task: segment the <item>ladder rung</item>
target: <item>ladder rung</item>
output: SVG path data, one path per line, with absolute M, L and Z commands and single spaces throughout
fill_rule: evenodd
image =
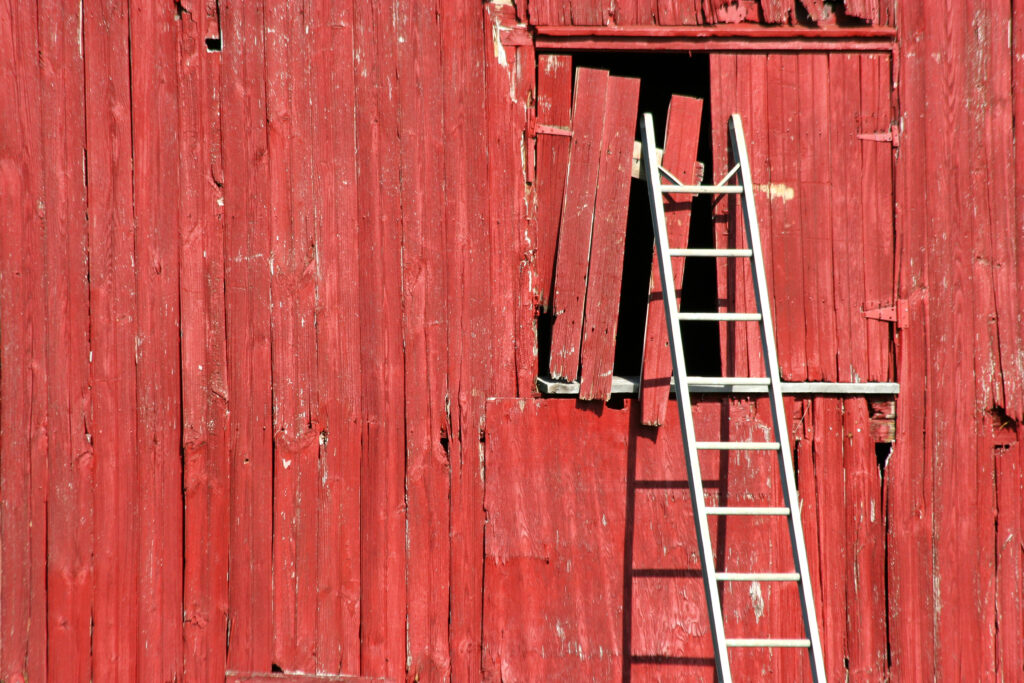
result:
M 810 641 L 806 639 L 756 638 L 736 638 L 732 639 L 725 639 L 725 643 L 727 647 L 783 647 L 806 648 L 810 646 Z
M 800 581 L 800 574 L 795 572 L 781 573 L 752 573 L 730 572 L 717 572 L 715 575 L 718 581 L 773 581 L 777 582 Z
M 790 512 L 789 507 L 707 507 L 705 510 L 707 515 L 716 515 L 723 516 L 727 515 L 746 516 L 788 516 Z
M 671 185 L 662 185 L 660 189 L 662 193 L 703 194 L 741 194 L 743 190 L 742 186 L 732 185 L 680 185 L 675 184 Z
M 702 450 L 779 450 L 780 446 L 779 442 L 696 442 L 696 449 Z
M 739 385 L 748 386 L 770 386 L 771 382 L 770 378 L 764 377 L 717 377 L 687 376 L 686 381 L 687 385 L 699 385 L 723 387 Z
M 763 317 L 758 313 L 711 312 L 682 312 L 678 314 L 678 319 L 682 321 L 760 321 Z
M 752 250 L 748 249 L 721 249 L 699 248 L 674 248 L 669 250 L 669 255 L 673 257 L 748 257 L 752 256 Z

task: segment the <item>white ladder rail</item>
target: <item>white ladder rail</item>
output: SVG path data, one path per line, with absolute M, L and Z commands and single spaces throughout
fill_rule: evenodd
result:
M 813 680 L 822 683 L 826 680 L 800 517 L 794 470 L 781 394 L 781 384 L 749 165 L 740 117 L 736 113 L 729 119 L 729 140 L 735 164 L 724 178 L 713 186 L 685 186 L 658 164 L 654 144 L 653 120 L 650 114 L 644 114 L 642 130 L 642 156 L 648 187 L 658 264 L 663 293 L 676 293 L 671 261 L 674 256 L 694 255 L 717 257 L 745 257 L 750 259 L 758 313 L 680 314 L 674 295 L 663 295 L 675 385 L 686 389 L 677 392 L 677 406 L 686 449 L 686 462 L 706 599 L 708 607 L 719 682 L 732 683 L 728 647 L 799 647 L 808 649 Z M 767 386 L 777 442 L 697 442 L 695 435 L 689 386 L 710 378 L 688 378 L 683 354 L 681 330 L 677 321 L 704 319 L 759 322 L 767 378 L 719 378 L 724 383 L 743 381 Z M 800 593 L 805 639 L 767 638 L 726 638 L 718 585 L 722 581 L 749 581 L 753 580 L 780 580 L 797 582 Z M 724 515 L 786 516 L 796 572 L 782 573 L 716 572 L 707 515 Z M 698 454 L 700 450 L 776 450 L 785 506 L 776 508 L 708 507 L 705 502 Z M 662 196 L 671 192 L 698 194 L 740 194 L 748 249 L 712 250 L 671 249 L 669 245 Z M 667 185 L 661 183 L 662 173 L 675 184 Z M 738 174 L 739 184 L 724 184 Z

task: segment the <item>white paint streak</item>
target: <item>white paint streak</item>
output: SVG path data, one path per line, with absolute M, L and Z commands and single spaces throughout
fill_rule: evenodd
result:
M 794 198 L 795 192 L 793 188 L 781 183 L 765 183 L 755 185 L 755 189 L 766 194 L 769 199 L 780 199 L 783 201 L 789 201 Z

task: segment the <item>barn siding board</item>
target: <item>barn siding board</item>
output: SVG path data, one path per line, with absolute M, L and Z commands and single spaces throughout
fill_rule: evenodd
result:
M 671 355 L 668 349 L 668 340 L 664 301 L 656 254 L 652 261 L 647 310 L 647 322 L 642 365 L 640 395 L 644 425 L 658 426 L 663 421 L 667 408 L 672 367 Z M 692 184 L 694 180 L 703 105 L 703 100 L 673 95 L 668 108 L 662 165 L 684 184 Z M 690 218 L 693 198 L 668 195 L 665 201 L 665 214 L 669 243 L 675 248 L 686 248 L 689 242 Z M 679 258 L 673 261 L 673 278 L 678 287 L 682 285 L 686 258 Z
M 559 234 L 552 305 L 554 316 L 551 345 L 550 370 L 552 377 L 575 381 L 579 375 L 580 348 L 594 217 L 594 202 L 599 179 L 599 171 L 609 75 L 607 71 L 577 67 L 573 92 L 572 136 Z
M 135 378 L 136 302 L 135 249 L 133 193 L 129 39 L 127 2 L 92 4 L 83 13 L 83 49 L 89 57 L 85 63 L 86 170 L 88 177 L 89 243 L 88 247 L 91 372 L 91 431 L 95 464 L 94 555 L 95 586 L 92 641 L 93 675 L 94 679 L 127 679 L 135 675 L 138 600 L 123 598 L 135 594 L 138 580 L 136 553 L 139 529 L 135 512 L 136 462 L 136 385 Z
M 313 147 L 317 205 L 323 216 L 316 226 L 318 288 L 316 309 L 317 387 L 322 429 L 319 435 L 321 484 L 318 503 L 319 529 L 317 559 L 319 602 L 317 613 L 316 671 L 324 673 L 359 673 L 360 575 L 359 471 L 361 458 L 359 329 L 353 322 L 358 318 L 359 304 L 351 289 L 358 278 L 359 257 L 355 147 L 355 108 L 350 95 L 354 87 L 354 55 L 353 3 L 348 0 L 338 3 L 319 2 L 315 6 L 315 23 L 311 30 L 314 54 L 314 87 L 311 95 L 316 141 L 327 140 Z
M 93 510 L 91 492 L 93 472 L 92 448 L 88 441 L 88 315 L 86 191 L 81 152 L 85 142 L 84 77 L 79 41 L 82 17 L 59 2 L 46 2 L 39 5 L 39 50 L 52 66 L 40 75 L 40 105 L 43 134 L 40 155 L 54 162 L 43 166 L 41 208 L 45 219 L 42 271 L 45 344 L 46 450 L 46 597 L 47 675 L 63 680 L 89 680 L 91 667 L 89 646 L 93 582 L 92 547 Z
M 538 57 L 537 76 L 537 125 L 563 127 L 568 135 L 537 134 L 536 149 L 537 166 L 535 188 L 536 205 L 535 212 L 535 227 L 537 243 L 535 260 L 537 275 L 536 289 L 540 306 L 547 310 L 550 305 L 555 266 L 555 258 L 569 155 L 572 93 L 572 58 L 568 55 L 542 55 Z
M 42 86 L 39 60 L 38 7 L 31 3 L 6 3 L 2 10 L 5 20 L 0 26 L 0 46 L 5 57 L 0 75 L 0 84 L 8 94 L 0 104 L 7 125 L 0 135 L 0 212 L 4 227 L 0 252 L 0 393 L 0 497 L 0 566 L 0 677 L 40 680 L 46 678 L 47 652 L 46 537 L 38 531 L 46 527 L 47 446 L 46 433 L 45 289 L 42 270 L 46 216 L 40 209 L 44 201 L 42 145 L 44 126 L 40 104 Z
M 224 318 L 223 235 L 222 190 L 210 177 L 221 177 L 218 92 L 219 59 L 208 56 L 205 47 L 205 8 L 190 4 L 182 14 L 178 50 L 178 85 L 181 158 L 180 176 L 181 184 L 179 238 L 181 253 L 180 270 L 184 540 L 184 671 L 186 678 L 215 678 L 226 668 L 229 510 L 228 487 L 229 463 L 227 445 L 229 412 L 225 392 L 226 354 Z
M 498 563 L 485 547 L 484 487 L 497 515 L 504 481 L 542 475 L 506 467 L 525 455 L 482 419 L 487 396 L 531 394 L 533 324 L 529 293 L 531 230 L 522 131 L 533 88 L 533 53 L 519 20 L 541 25 L 654 20 L 652 2 L 610 3 L 499 3 L 273 4 L 184 1 L 159 7 L 117 0 L 71 7 L 49 1 L 3 5 L 0 17 L 0 112 L 8 123 L 0 137 L 0 679 L 219 678 L 285 680 L 315 673 L 470 680 L 531 667 L 544 672 L 565 665 L 519 649 L 528 631 L 501 630 L 495 616 L 523 604 L 542 617 L 544 592 L 512 593 L 545 575 L 564 583 L 563 597 L 586 593 L 585 577 L 533 561 Z M 845 12 L 875 26 L 899 25 L 894 53 L 804 55 L 712 55 L 712 123 L 716 155 L 723 149 L 726 102 L 745 115 L 756 174 L 789 185 L 772 155 L 791 144 L 771 122 L 791 112 L 793 134 L 813 137 L 828 125 L 829 155 L 796 159 L 828 176 L 836 334 L 821 338 L 812 321 L 829 303 L 801 298 L 786 318 L 801 326 L 783 351 L 788 370 L 806 373 L 808 348 L 841 378 L 900 379 L 895 440 L 888 456 L 863 430 L 863 399 L 787 399 L 799 443 L 796 453 L 830 675 L 873 678 L 1022 679 L 1021 459 L 1022 357 L 1017 281 L 1024 266 L 1019 234 L 1024 162 L 1012 150 L 1021 119 L 1021 22 L 1013 6 L 952 1 L 942 12 L 887 0 L 848 0 Z M 614 648 L 586 667 L 626 661 L 633 679 L 712 678 L 679 461 L 670 420 L 657 436 L 639 426 L 639 411 L 526 399 L 537 450 L 564 432 L 608 441 L 586 455 L 544 452 L 553 469 L 578 470 L 582 492 L 570 500 L 593 523 L 612 500 L 620 555 L 561 550 L 596 573 L 617 606 L 556 604 L 566 634 L 593 629 Z M 697 1 L 656 5 L 661 26 L 753 20 L 757 6 Z M 763 429 L 762 402 L 699 402 L 698 424 L 728 432 Z M 767 499 L 774 494 L 759 472 L 739 477 L 740 458 L 705 462 L 730 497 L 746 486 Z M 797 204 L 757 193 L 763 223 L 823 217 L 793 182 Z M 738 670 L 790 680 L 805 676 L 797 655 L 772 655 L 767 662 L 740 657 Z M 725 537 L 749 547 L 763 533 L 771 561 L 783 559 L 776 533 L 734 524 Z M 762 589 L 766 612 L 754 629 L 780 625 L 793 596 Z M 732 367 L 750 367 L 759 352 L 749 335 L 723 345 Z M 628 556 L 663 569 L 691 574 L 624 576 Z M 750 611 L 751 595 L 734 587 L 725 596 L 731 619 Z M 884 131 L 897 122 L 900 146 L 846 136 Z M 897 307 L 895 323 L 862 316 L 867 304 Z M 302 431 L 302 457 L 283 469 L 292 431 Z M 771 258 L 792 253 L 773 233 L 766 250 Z M 795 270 L 820 293 L 822 269 Z M 524 494 L 534 519 L 560 520 Z M 303 673 L 272 674 L 274 655 Z M 775 4 L 784 23 L 799 15 L 789 1 Z M 594 462 L 611 462 L 615 467 L 588 478 Z
M 360 472 L 361 656 L 361 674 L 375 673 L 399 679 L 405 668 L 405 559 L 404 458 L 404 424 L 401 417 L 404 398 L 401 326 L 401 194 L 399 169 L 395 161 L 400 153 L 400 122 L 389 93 L 399 90 L 397 56 L 392 48 L 399 35 L 394 20 L 400 7 L 393 1 L 382 10 L 360 4 L 355 11 L 356 103 L 357 212 L 360 220 L 358 285 L 360 338 L 362 451 Z
M 631 180 L 632 155 L 640 79 L 613 77 L 609 79 L 605 105 L 607 109 L 602 133 L 597 188 L 594 200 L 594 215 L 591 251 L 588 267 L 588 290 L 584 310 L 581 348 L 580 398 L 586 400 L 610 398 L 624 255 Z
M 444 158 L 442 94 L 437 88 L 421 88 L 408 84 L 399 89 L 404 144 L 401 157 L 403 193 L 411 199 L 403 204 L 403 332 L 407 383 L 410 379 L 422 387 L 420 392 L 406 392 L 406 487 L 408 502 L 408 554 L 418 560 L 408 564 L 408 592 L 411 598 L 408 609 L 409 676 L 429 680 L 443 680 L 450 672 L 451 660 L 448 616 L 450 561 L 446 539 L 451 519 L 448 474 L 449 425 L 444 403 L 449 390 L 445 352 L 448 332 L 445 289 L 446 258 L 444 235 L 433 232 L 444 224 L 443 178 L 430 171 L 430 160 Z M 402 34 L 410 37 L 398 47 L 403 71 L 412 71 L 425 83 L 441 82 L 441 27 L 430 7 L 410 2 L 411 11 L 403 14 Z
M 238 671 L 269 671 L 272 663 L 273 642 L 272 619 L 273 460 L 271 410 L 270 290 L 268 213 L 267 106 L 264 76 L 263 7 L 255 4 L 222 7 L 223 50 L 221 75 L 224 175 L 225 271 L 225 326 L 228 364 L 227 392 L 231 407 L 230 436 L 230 512 L 228 609 L 231 628 L 227 657 L 227 668 Z

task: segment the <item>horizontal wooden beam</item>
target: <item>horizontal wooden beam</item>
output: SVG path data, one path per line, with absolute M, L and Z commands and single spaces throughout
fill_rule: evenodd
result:
M 893 396 L 899 394 L 899 384 L 894 382 L 781 382 L 782 394 L 799 395 Z M 690 387 L 691 393 L 705 394 L 720 393 L 767 394 L 767 387 L 763 385 L 737 383 L 733 384 L 695 384 Z M 565 382 L 542 377 L 537 379 L 537 388 L 541 394 L 549 396 L 575 396 L 579 394 L 579 382 Z M 639 386 L 639 378 L 614 376 L 612 383 L 612 395 L 636 394 Z
M 540 26 L 535 28 L 535 45 L 537 49 L 576 51 L 599 50 L 723 51 L 862 51 L 889 52 L 893 50 L 896 39 L 896 30 L 888 27 L 832 28 L 771 27 L 756 25 L 718 25 L 673 27 L 651 26 Z

